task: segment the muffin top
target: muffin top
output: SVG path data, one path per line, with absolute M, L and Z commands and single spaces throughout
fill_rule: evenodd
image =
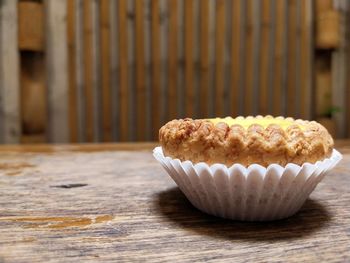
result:
M 258 116 L 254 117 L 249 117 L 201 119 L 195 120 L 189 118 L 170 121 L 161 128 L 159 132 L 159 138 L 163 151 L 164 155 L 173 158 L 177 158 L 183 161 L 188 160 L 194 163 L 204 162 L 210 165 L 216 163 L 220 163 L 230 166 L 237 163 L 247 166 L 254 164 L 259 164 L 266 167 L 271 164 L 275 163 L 284 166 L 289 163 L 294 163 L 300 165 L 306 162 L 314 163 L 319 160 L 323 160 L 331 155 L 334 143 L 332 137 L 322 125 L 314 121 L 296 120 L 289 118 L 266 116 Z

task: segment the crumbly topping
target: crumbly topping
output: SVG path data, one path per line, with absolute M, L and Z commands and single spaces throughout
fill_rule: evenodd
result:
M 268 125 L 253 124 L 247 127 L 245 127 L 237 123 L 230 126 L 225 122 L 213 122 L 207 119 L 194 120 L 189 118 L 170 121 L 161 128 L 159 132 L 159 139 L 163 149 L 164 154 L 173 158 L 177 158 L 183 161 L 189 160 L 195 163 L 201 162 L 205 162 L 209 164 L 218 163 L 222 163 L 230 166 L 235 163 L 239 163 L 245 166 L 256 163 L 265 166 L 274 163 L 284 166 L 288 163 L 294 163 L 300 165 L 306 162 L 314 163 L 330 156 L 333 148 L 333 139 L 326 129 L 320 124 L 314 121 L 295 120 L 291 118 L 279 118 L 256 116 L 257 123 L 261 123 L 261 119 L 273 119 L 272 123 Z M 290 126 L 284 127 L 276 124 L 276 120 L 292 122 Z M 254 117 L 249 117 L 250 121 Z

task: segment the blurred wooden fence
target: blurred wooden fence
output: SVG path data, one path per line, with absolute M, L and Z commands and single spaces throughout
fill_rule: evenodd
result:
M 0 0 L 0 137 L 2 142 L 77 142 L 145 140 L 156 140 L 159 127 L 169 119 L 186 117 L 201 118 L 217 116 L 228 116 L 265 114 L 293 116 L 297 118 L 314 119 L 333 106 L 339 106 L 342 110 L 333 115 L 338 127 L 338 137 L 350 136 L 350 110 L 350 82 L 346 72 L 350 67 L 348 30 L 345 26 L 348 12 L 346 1 L 317 0 L 140 0 L 62 0 L 26 1 Z

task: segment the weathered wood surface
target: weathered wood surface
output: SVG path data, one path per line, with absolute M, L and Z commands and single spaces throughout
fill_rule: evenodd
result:
M 344 159 L 320 184 L 299 213 L 289 219 L 267 223 L 246 223 L 224 220 L 203 214 L 191 206 L 162 168 L 152 157 L 151 150 L 155 144 L 116 144 L 71 146 L 0 146 L 0 262 L 92 262 L 96 261 L 135 262 L 192 262 L 196 261 L 259 262 L 350 262 L 350 141 L 337 142 L 338 148 L 344 155 Z

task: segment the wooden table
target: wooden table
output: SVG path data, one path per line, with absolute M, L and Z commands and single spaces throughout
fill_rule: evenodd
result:
M 350 141 L 338 142 L 337 148 L 344 154 L 344 159 L 320 184 L 299 213 L 289 219 L 267 223 L 248 223 L 225 220 L 206 215 L 193 208 L 160 165 L 152 158 L 151 149 L 156 145 L 151 143 L 137 144 L 84 145 L 48 146 L 0 146 L 0 262 L 93 262 L 97 261 L 140 262 L 191 262 L 195 261 L 262 262 L 350 262 Z

